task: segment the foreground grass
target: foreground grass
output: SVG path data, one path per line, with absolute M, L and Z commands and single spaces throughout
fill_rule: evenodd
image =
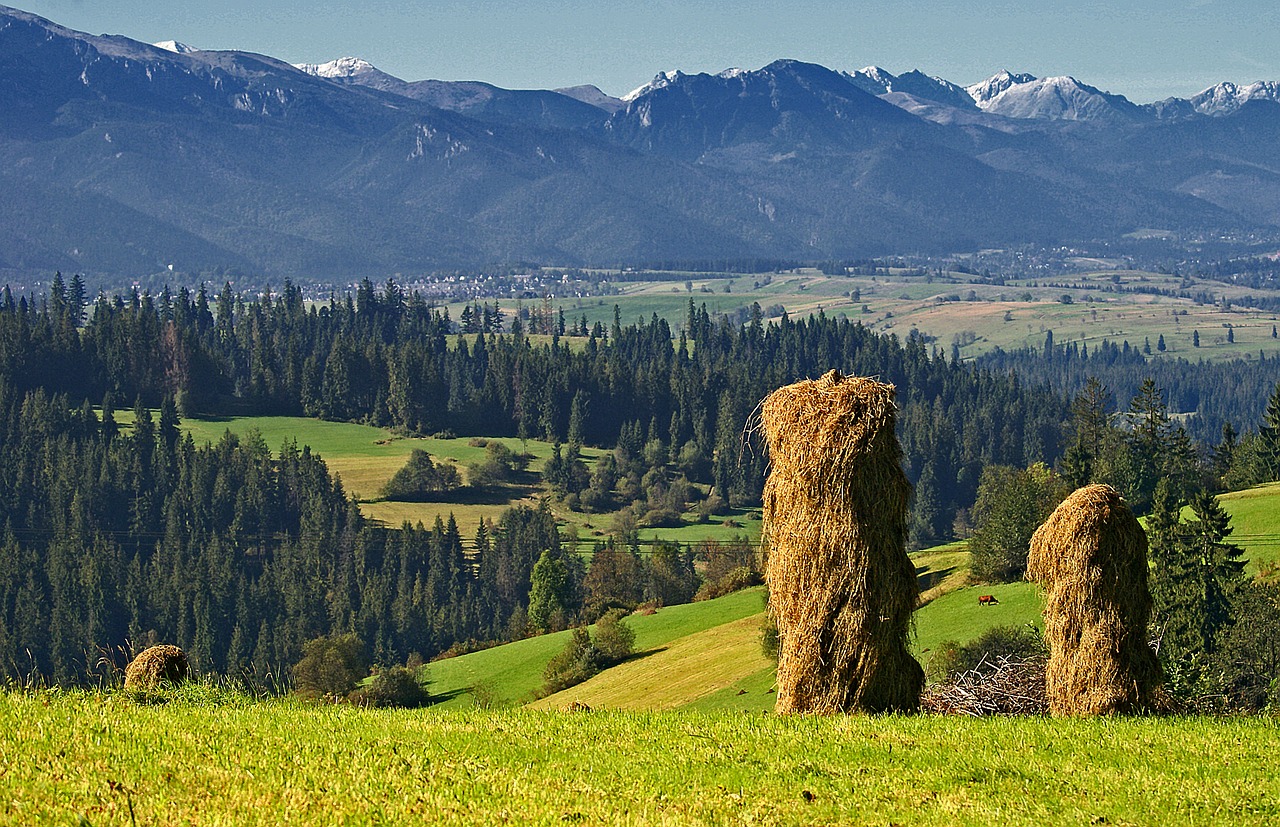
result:
M 816 717 L 698 713 L 541 713 L 533 711 L 377 711 L 276 702 L 135 704 L 122 694 L 0 694 L 0 821 L 13 824 L 344 824 L 835 824 L 1268 824 L 1280 816 L 1280 783 L 1274 772 L 1273 748 L 1280 731 L 1275 719 L 1118 719 L 1102 720 Z

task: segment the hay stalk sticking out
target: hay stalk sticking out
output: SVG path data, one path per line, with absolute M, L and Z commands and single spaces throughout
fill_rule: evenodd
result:
M 154 689 L 165 683 L 177 685 L 186 681 L 189 676 L 189 664 L 185 653 L 178 647 L 170 645 L 158 645 L 144 649 L 126 668 L 124 685 L 126 689 Z
M 1148 586 L 1147 540 L 1145 533 L 1119 493 L 1108 485 L 1090 485 L 1073 492 L 1035 533 L 1031 541 L 1027 575 L 1046 588 L 1045 637 L 1050 653 L 1046 674 L 1046 691 L 1051 713 L 1058 716 L 1107 714 L 1160 710 L 1167 706 L 1160 665 L 1148 642 L 1147 626 L 1153 606 Z
M 770 453 L 771 469 L 764 491 L 764 529 L 769 550 L 766 576 L 770 590 L 770 610 L 779 630 L 778 712 L 824 712 L 918 710 L 924 672 L 907 650 L 908 627 L 919 596 L 914 568 L 906 553 L 906 517 L 911 488 L 901 467 L 901 452 L 894 430 L 894 387 L 868 379 L 843 377 L 833 370 L 820 379 L 804 381 L 778 389 L 761 403 L 761 423 Z

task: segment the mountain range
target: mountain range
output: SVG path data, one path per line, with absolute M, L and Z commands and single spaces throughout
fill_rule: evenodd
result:
M 137 276 L 172 268 L 190 274 L 325 277 L 470 268 L 534 261 L 571 265 L 640 265 L 661 261 L 853 258 L 899 252 L 947 253 L 1014 245 L 1106 243 L 1143 230 L 1183 238 L 1276 239 L 1280 229 L 1280 83 L 1221 84 L 1192 97 L 1139 105 L 1069 77 L 1042 78 L 1005 71 L 968 88 L 916 70 L 896 76 L 875 66 L 849 73 L 791 59 L 714 74 L 667 71 L 620 99 L 589 85 L 556 90 L 511 90 L 480 82 L 404 81 L 354 57 L 297 67 L 267 56 L 79 33 L 15 8 L 0 7 L 0 191 L 0 272 L 13 279 L 60 270 Z

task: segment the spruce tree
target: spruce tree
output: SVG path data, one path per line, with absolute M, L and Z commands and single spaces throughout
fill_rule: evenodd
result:
M 1260 453 L 1265 469 L 1268 475 L 1267 479 L 1272 481 L 1280 479 L 1280 384 L 1277 384 L 1268 402 L 1259 431 Z

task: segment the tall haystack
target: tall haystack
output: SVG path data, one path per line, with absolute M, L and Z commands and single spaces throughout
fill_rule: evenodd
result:
M 147 648 L 131 661 L 126 668 L 124 685 L 126 689 L 154 689 L 165 683 L 177 685 L 187 681 L 189 674 L 189 662 L 183 650 L 178 647 L 170 645 L 158 645 Z
M 1035 533 L 1031 541 L 1027 576 L 1046 588 L 1045 637 L 1050 652 L 1046 676 L 1046 689 L 1051 713 L 1058 716 L 1141 712 L 1165 708 L 1168 702 L 1162 688 L 1162 669 L 1148 642 L 1147 626 L 1153 606 L 1148 585 L 1147 539 L 1144 531 L 1119 493 L 1109 486 L 1094 484 L 1071 493 Z
M 770 591 L 770 610 L 779 631 L 778 712 L 826 712 L 918 710 L 925 674 L 907 649 L 909 626 L 919 596 L 915 570 L 905 551 L 907 510 L 911 489 L 901 466 L 901 452 L 894 430 L 896 408 L 893 386 L 832 371 L 820 378 L 779 388 L 762 402 L 761 423 L 770 454 L 771 469 L 764 491 L 764 530 L 769 549 L 766 576 Z

